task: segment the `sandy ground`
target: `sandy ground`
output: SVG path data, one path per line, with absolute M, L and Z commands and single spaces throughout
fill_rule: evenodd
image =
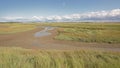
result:
M 34 35 L 35 33 L 40 31 L 44 29 L 42 28 L 36 28 L 36 29 L 29 31 L 18 33 L 12 34 L 0 35 L 0 46 L 3 47 L 20 47 L 27 48 L 36 49 L 51 50 L 75 50 L 86 49 L 99 50 L 114 51 L 120 51 L 120 44 L 115 44 L 99 43 L 86 43 L 73 41 L 69 41 L 55 40 L 54 38 L 57 34 L 57 30 L 55 29 L 48 32 L 51 32 L 52 34 L 47 36 L 41 37 L 36 37 L 38 38 L 34 37 Z

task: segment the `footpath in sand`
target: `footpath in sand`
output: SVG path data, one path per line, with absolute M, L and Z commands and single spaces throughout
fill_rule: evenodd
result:
M 4 35 L 0 35 L 0 46 L 3 47 L 18 47 L 29 48 L 36 49 L 51 50 L 76 50 L 85 49 L 98 50 L 113 51 L 120 51 L 120 44 L 115 44 L 99 43 L 89 43 L 79 42 L 73 41 L 69 41 L 55 40 L 54 38 L 57 34 L 57 28 L 53 27 L 46 27 L 42 28 L 40 27 L 38 28 L 37 28 L 33 30 L 19 33 Z

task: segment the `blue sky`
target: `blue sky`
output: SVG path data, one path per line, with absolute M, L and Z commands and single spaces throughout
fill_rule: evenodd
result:
M 58 15 L 60 16 L 74 14 L 79 13 L 83 13 L 99 11 L 105 10 L 108 11 L 115 9 L 119 9 L 120 7 L 120 0 L 0 0 L 0 17 L 26 17 L 41 16 L 47 17 L 48 16 L 53 16 Z

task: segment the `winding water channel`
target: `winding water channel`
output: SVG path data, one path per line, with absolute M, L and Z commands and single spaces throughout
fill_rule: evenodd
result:
M 51 33 L 47 31 L 52 30 L 56 27 L 52 27 L 48 26 L 44 28 L 44 30 L 37 32 L 33 35 L 36 37 L 41 37 L 49 35 L 51 35 Z

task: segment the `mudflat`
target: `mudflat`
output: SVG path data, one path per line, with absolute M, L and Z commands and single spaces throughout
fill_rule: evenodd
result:
M 116 44 L 100 43 L 89 43 L 74 41 L 57 40 L 54 39 L 54 37 L 58 34 L 57 29 L 58 28 L 56 28 L 52 30 L 47 31 L 52 34 L 50 35 L 49 35 L 41 37 L 36 37 L 34 36 L 36 32 L 38 32 L 44 30 L 44 28 L 40 27 L 29 31 L 21 32 L 10 34 L 8 34 L 0 35 L 0 46 L 3 47 L 20 47 L 34 49 L 38 49 L 53 50 L 73 50 L 86 49 L 99 50 L 114 51 L 120 51 L 120 44 Z

